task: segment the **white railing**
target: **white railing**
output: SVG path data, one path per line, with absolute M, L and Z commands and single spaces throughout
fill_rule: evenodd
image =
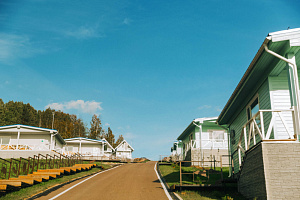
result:
M 191 140 L 191 148 L 193 149 L 197 148 L 206 149 L 227 149 L 228 147 L 228 141 L 224 139 L 207 139 L 203 140 L 204 139 L 200 140 Z
M 20 145 L 12 144 L 7 144 L 3 145 L 0 145 L 0 150 L 31 150 L 36 151 L 34 150 L 38 151 L 43 150 L 41 151 L 46 150 L 50 150 L 50 146 L 48 145 L 41 144 L 35 145 L 19 144 Z
M 293 114 L 294 110 L 290 109 L 288 110 L 261 110 L 257 113 L 243 126 L 237 147 L 238 154 L 239 160 L 239 164 L 241 167 L 242 159 L 241 152 L 245 153 L 250 148 L 256 145 L 257 141 L 256 140 L 256 136 L 260 137 L 260 141 L 293 141 L 297 140 L 297 135 L 293 134 L 289 128 L 286 118 L 281 114 L 284 113 L 291 113 L 291 117 Z M 279 118 L 281 123 L 282 123 L 285 130 L 285 138 L 276 138 L 272 139 L 270 138 L 272 131 L 275 132 L 274 129 L 275 126 L 278 121 L 276 122 Z M 266 133 L 265 131 L 264 121 L 263 114 L 265 113 L 272 113 L 272 115 L 268 128 Z M 241 142 L 244 141 L 244 143 Z

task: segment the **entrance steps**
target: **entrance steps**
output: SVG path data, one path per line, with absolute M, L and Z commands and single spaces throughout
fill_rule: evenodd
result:
M 61 167 L 58 169 L 40 169 L 35 172 L 31 174 L 23 175 L 21 175 L 16 178 L 4 179 L 0 179 L 0 191 L 3 192 L 11 190 L 14 190 L 34 185 L 43 182 L 50 180 L 48 179 L 53 179 L 61 177 L 64 175 L 66 175 L 83 171 L 89 170 L 94 167 L 96 167 L 96 164 L 75 164 L 74 166 L 70 167 Z

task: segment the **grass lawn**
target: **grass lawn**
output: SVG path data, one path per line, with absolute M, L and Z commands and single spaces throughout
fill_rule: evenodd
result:
M 211 190 L 209 191 L 188 191 L 176 192 L 185 200 L 193 200 L 191 199 L 208 200 L 223 199 L 230 200 L 234 199 L 235 200 L 242 200 L 246 199 L 235 190 L 228 190 L 225 192 L 223 191 Z M 174 164 L 170 165 L 159 165 L 159 168 L 162 175 L 169 186 L 171 186 L 175 184 L 178 185 L 180 184 L 180 176 L 179 167 Z M 205 177 L 199 177 L 198 180 L 195 178 L 196 182 L 193 181 L 193 176 L 188 174 L 182 176 L 182 183 L 185 184 L 199 184 L 199 180 L 203 182 L 204 183 L 207 178 Z M 210 178 L 208 182 L 205 183 L 209 184 L 213 184 L 220 179 L 220 174 L 210 174 Z M 194 171 L 199 170 L 199 169 L 191 167 L 182 167 L 182 172 L 185 173 L 189 173 Z M 224 177 L 228 177 L 229 171 L 228 173 L 229 168 L 223 168 L 223 175 Z M 216 168 L 216 171 L 220 170 L 220 168 Z
M 92 168 L 91 170 L 87 171 L 80 172 L 72 175 L 66 175 L 60 178 L 55 179 L 44 182 L 31 186 L 32 187 L 22 188 L 21 190 L 8 193 L 4 196 L 0 196 L 0 200 L 12 200 L 10 199 L 18 200 L 25 199 L 47 189 L 59 184 L 65 183 L 77 178 L 85 176 L 91 174 L 101 171 L 101 169 L 99 168 Z M 102 164 L 103 167 L 105 169 L 111 168 L 111 165 L 108 163 Z M 100 162 L 93 162 L 96 163 L 99 167 L 101 164 Z M 90 163 L 88 162 L 83 162 L 86 163 Z

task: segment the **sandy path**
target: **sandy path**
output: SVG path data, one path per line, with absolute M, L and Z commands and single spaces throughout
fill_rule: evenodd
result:
M 67 192 L 56 198 L 58 200 L 73 199 L 71 200 L 97 199 L 106 200 L 104 199 L 115 200 L 120 200 L 124 199 L 137 200 L 144 199 L 142 200 L 153 199 L 168 199 L 158 179 L 154 170 L 155 162 L 149 162 L 143 163 L 126 164 L 115 169 L 99 174 L 94 177 L 75 187 Z M 83 180 L 76 181 L 48 194 L 48 195 L 39 198 L 37 198 L 41 200 L 53 198 L 55 196 L 82 181 L 86 179 L 81 179 Z

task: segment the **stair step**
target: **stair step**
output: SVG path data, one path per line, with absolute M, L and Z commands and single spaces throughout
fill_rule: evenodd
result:
M 23 178 L 10 178 L 9 180 L 19 181 L 29 184 L 29 185 L 33 185 L 34 184 L 34 180 L 33 179 Z
M 0 185 L 5 185 L 3 184 L 8 185 L 10 185 L 16 187 L 21 187 L 22 186 L 22 182 L 21 181 L 11 180 L 0 180 Z
M 57 176 L 57 174 L 53 172 L 33 172 L 34 176 L 35 174 L 42 175 L 48 175 L 49 177 L 56 178 Z

